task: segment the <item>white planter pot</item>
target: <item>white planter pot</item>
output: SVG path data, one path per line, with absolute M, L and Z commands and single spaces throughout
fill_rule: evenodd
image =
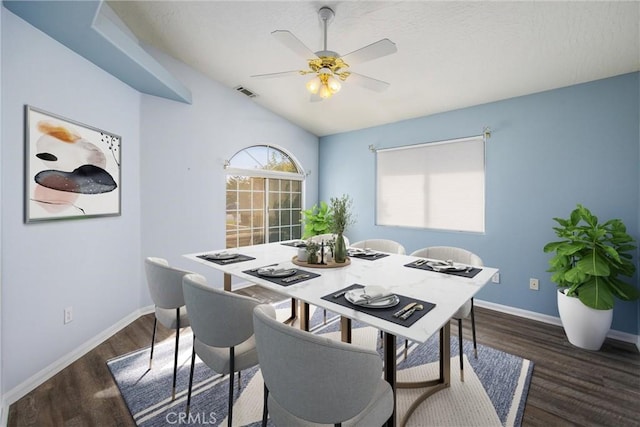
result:
M 560 316 L 565 332 L 570 343 L 578 347 L 589 350 L 599 350 L 601 347 L 611 326 L 613 314 L 613 309 L 607 310 L 597 310 L 586 306 L 577 297 L 569 297 L 564 294 L 565 289 L 559 289 L 557 296 L 558 308 Z
M 297 252 L 297 257 L 298 261 L 302 262 L 306 262 L 307 260 L 308 255 L 306 249 L 307 248 L 299 248 Z

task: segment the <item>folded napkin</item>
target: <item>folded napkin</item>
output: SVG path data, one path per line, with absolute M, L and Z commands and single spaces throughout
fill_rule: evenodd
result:
M 362 290 L 362 294 L 357 297 L 353 302 L 355 304 L 365 304 L 379 300 L 390 296 L 394 294 L 388 290 L 380 286 L 365 286 Z
M 291 270 L 292 269 L 283 268 L 265 267 L 267 268 L 262 268 L 258 269 L 258 274 L 266 274 L 275 275 L 283 273 L 283 272 Z

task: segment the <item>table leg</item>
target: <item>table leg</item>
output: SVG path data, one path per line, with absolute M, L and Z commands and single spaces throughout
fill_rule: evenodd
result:
M 297 315 L 298 304 L 296 299 L 292 298 L 291 299 L 291 312 L 290 317 L 286 319 L 283 323 L 292 325 L 295 320 L 296 320 L 298 316 Z
M 440 355 L 439 366 L 439 378 L 434 380 L 421 382 L 409 383 L 397 383 L 398 388 L 415 388 L 430 387 L 415 400 L 408 409 L 400 423 L 401 426 L 405 426 L 409 418 L 421 403 L 438 391 L 450 387 L 450 322 L 448 322 L 440 329 L 439 338 L 439 351 Z
M 351 320 L 352 319 L 341 316 L 340 321 L 341 334 L 341 338 L 342 342 L 349 343 L 353 342 L 352 341 L 352 333 Z
M 232 284 L 231 275 L 227 273 L 224 273 L 223 284 L 223 286 L 224 290 L 230 292 L 232 289 Z
M 300 303 L 300 329 L 305 331 L 309 331 L 309 304 L 305 302 Z
M 395 427 L 396 423 L 396 339 L 395 335 L 385 332 L 384 333 L 384 344 L 383 342 L 384 350 L 384 376 L 386 381 L 390 384 L 394 394 L 394 408 L 391 416 L 385 425 L 388 427 Z

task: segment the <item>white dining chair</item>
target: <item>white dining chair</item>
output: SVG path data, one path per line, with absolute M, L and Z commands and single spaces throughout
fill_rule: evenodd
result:
M 180 329 L 190 325 L 189 319 L 185 305 L 182 289 L 182 277 L 190 272 L 169 266 L 167 259 L 155 257 L 147 257 L 144 262 L 148 288 L 155 306 L 154 321 L 151 343 L 149 369 L 152 367 L 155 337 L 158 322 L 166 328 L 176 331 L 175 341 L 172 395 L 172 400 L 175 399 L 177 371 L 178 352 Z
M 276 426 L 310 426 L 314 423 L 355 426 L 382 426 L 393 413 L 395 397 L 389 383 L 382 379 L 382 360 L 376 351 L 345 343 L 286 326 L 276 319 L 265 304 L 255 307 L 253 316 L 256 343 L 264 385 L 263 426 L 266 426 L 268 415 Z
M 240 372 L 258 364 L 258 358 L 253 330 L 253 309 L 261 303 L 255 299 L 208 286 L 204 277 L 198 274 L 190 274 L 183 277 L 183 289 L 186 305 L 189 312 L 194 337 L 187 399 L 186 410 L 187 416 L 190 410 L 195 360 L 196 354 L 211 370 L 224 375 L 229 374 L 228 419 L 228 426 L 232 426 L 234 391 L 234 375 L 238 371 L 238 388 L 240 388 Z M 265 310 L 275 316 L 275 309 L 269 305 Z
M 415 251 L 410 255 L 414 256 L 439 260 L 451 260 L 454 262 L 479 267 L 483 266 L 483 261 L 479 256 L 463 248 L 444 246 L 434 246 L 423 248 Z M 477 348 L 475 322 L 473 298 L 471 298 L 453 315 L 453 319 L 457 320 L 459 337 L 459 351 L 461 380 L 464 381 L 462 323 L 462 319 L 470 316 L 471 320 L 474 352 L 474 357 L 477 358 Z
M 350 246 L 351 248 L 370 249 L 381 252 L 404 255 L 406 252 L 404 246 L 398 242 L 392 240 L 384 239 L 368 239 L 352 243 Z

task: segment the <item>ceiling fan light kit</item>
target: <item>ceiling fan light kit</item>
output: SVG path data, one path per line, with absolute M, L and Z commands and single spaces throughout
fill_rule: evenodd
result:
M 323 25 L 324 46 L 322 51 L 313 52 L 288 30 L 277 30 L 271 33 L 275 38 L 293 51 L 307 60 L 308 69 L 304 70 L 264 74 L 251 76 L 259 78 L 270 78 L 296 74 L 302 75 L 315 74 L 313 78 L 306 83 L 306 88 L 312 94 L 311 101 L 323 100 L 329 98 L 341 90 L 341 81 L 346 81 L 349 76 L 353 76 L 353 82 L 371 90 L 380 92 L 388 88 L 389 83 L 349 71 L 348 70 L 351 65 L 379 58 L 397 52 L 395 44 L 388 39 L 383 39 L 343 56 L 327 49 L 327 31 L 328 23 L 334 18 L 335 14 L 331 8 L 324 6 L 318 10 L 318 15 Z

